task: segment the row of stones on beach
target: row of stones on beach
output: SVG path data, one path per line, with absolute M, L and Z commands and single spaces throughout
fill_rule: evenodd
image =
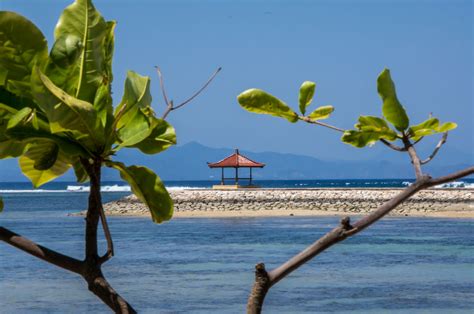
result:
M 364 189 L 324 189 L 302 190 L 264 189 L 260 190 L 232 191 L 208 190 L 175 190 L 170 192 L 175 204 L 175 211 L 229 211 L 252 210 L 313 210 L 333 212 L 342 212 L 365 213 L 374 209 L 397 194 L 401 190 L 391 189 L 376 189 L 372 190 Z M 393 214 L 399 215 L 408 212 L 424 212 L 448 210 L 454 205 L 463 205 L 457 207 L 472 210 L 474 206 L 474 190 L 449 190 L 433 189 L 421 191 L 417 194 L 394 210 Z M 136 197 L 132 195 L 118 201 L 112 202 L 105 205 L 106 213 L 118 215 L 129 215 L 145 213 L 147 209 Z

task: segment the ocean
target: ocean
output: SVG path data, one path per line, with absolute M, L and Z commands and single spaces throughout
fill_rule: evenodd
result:
M 109 222 L 115 245 L 116 256 L 104 265 L 104 272 L 111 283 L 140 313 L 244 313 L 247 296 L 252 285 L 254 264 L 263 261 L 270 270 L 307 246 L 339 222 L 333 217 L 233 218 L 179 218 L 160 225 L 152 223 L 149 218 L 110 217 Z M 474 221 L 469 219 L 407 218 L 386 218 L 364 232 L 329 249 L 273 287 L 266 298 L 265 313 L 472 313 L 474 306 Z M 32 189 L 28 183 L 0 183 L 0 194 L 4 198 L 5 210 L 0 215 L 0 224 L 41 244 L 77 258 L 83 258 L 83 218 L 66 215 L 84 209 L 87 202 L 87 187 L 70 182 L 60 182 L 47 185 L 39 191 Z M 85 283 L 80 277 L 43 262 L 0 242 L 0 313 L 109 313 L 108 309 L 89 292 Z M 262 181 L 261 185 L 267 187 L 341 187 L 347 186 L 400 187 L 408 185 L 410 180 L 316 180 L 312 181 Z M 127 186 L 120 182 L 104 182 L 104 201 L 115 200 L 129 194 Z M 211 181 L 165 182 L 171 189 L 210 187 Z M 465 179 L 454 185 L 471 187 L 474 181 Z M 101 241 L 101 248 L 105 251 L 105 242 Z

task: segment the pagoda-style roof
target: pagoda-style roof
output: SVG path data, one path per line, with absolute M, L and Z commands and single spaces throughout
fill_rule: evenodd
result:
M 214 163 L 209 163 L 208 161 L 208 166 L 211 168 L 238 168 L 242 167 L 255 168 L 262 168 L 266 165 L 263 163 L 256 162 L 240 154 L 238 149 L 236 149 L 234 154 L 231 155 L 219 161 Z

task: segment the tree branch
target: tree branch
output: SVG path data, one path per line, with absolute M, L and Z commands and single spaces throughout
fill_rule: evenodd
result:
M 405 148 L 401 147 L 398 146 L 392 143 L 391 143 L 384 139 L 380 139 L 381 142 L 385 145 L 392 149 L 400 152 L 404 152 L 407 151 Z
M 421 164 L 422 165 L 427 163 L 431 161 L 436 155 L 444 143 L 446 143 L 447 138 L 448 134 L 448 132 L 444 132 L 442 137 L 440 141 L 439 141 L 431 155 L 426 159 L 420 162 Z
M 169 101 L 167 95 L 164 85 L 164 80 L 161 71 L 158 66 L 155 66 L 158 75 L 160 80 L 160 87 L 162 91 L 163 97 L 167 107 L 162 117 L 162 119 L 166 119 L 170 112 L 174 110 L 178 109 L 182 107 L 190 102 L 200 94 L 213 80 L 222 69 L 222 67 L 220 67 L 215 71 L 201 88 L 190 97 L 186 100 L 176 106 L 174 106 L 173 101 Z
M 474 174 L 474 166 L 445 176 L 433 179 L 429 176 L 425 175 L 420 176 L 416 181 L 393 198 L 383 204 L 370 214 L 362 218 L 352 225 L 348 216 L 342 219 L 340 225 L 330 231 L 311 245 L 280 266 L 267 273 L 263 266 L 263 270 L 268 277 L 268 281 L 261 280 L 262 274 L 258 275 L 259 269 L 257 269 L 256 278 L 254 285 L 247 304 L 247 313 L 252 314 L 257 314 L 261 312 L 265 295 L 271 287 L 295 270 L 317 255 L 333 245 L 341 241 L 362 231 L 382 218 L 403 202 L 419 191 L 436 185 L 448 182 L 470 175 Z
M 421 168 L 421 163 L 416 151 L 413 145 L 405 135 L 404 134 L 402 140 L 404 144 L 404 148 L 407 150 L 414 168 L 415 169 L 415 173 L 417 180 L 421 178 L 423 175 Z
M 74 258 L 67 256 L 45 247 L 37 244 L 30 240 L 3 227 L 0 227 L 0 240 L 1 240 L 21 250 L 42 260 L 62 268 L 81 275 L 82 270 L 83 262 Z
M 299 119 L 308 123 L 313 124 L 319 125 L 342 133 L 346 132 L 345 131 L 345 130 L 328 124 L 321 122 L 317 120 L 313 120 L 308 117 L 304 116 L 298 116 Z
M 102 204 L 100 204 L 100 217 L 102 224 L 107 243 L 107 252 L 99 259 L 99 263 L 102 264 L 109 260 L 110 258 L 114 256 L 114 250 L 112 238 L 105 215 Z

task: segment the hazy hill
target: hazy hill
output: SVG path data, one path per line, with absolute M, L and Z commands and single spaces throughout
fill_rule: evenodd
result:
M 270 152 L 255 153 L 242 150 L 240 152 L 254 160 L 266 163 L 266 167 L 262 169 L 256 169 L 253 176 L 257 179 L 332 179 L 355 178 L 413 178 L 412 168 L 407 164 L 400 161 L 386 160 L 340 161 L 336 160 L 332 161 L 322 160 L 308 156 Z M 129 164 L 136 164 L 145 165 L 155 170 L 165 180 L 211 180 L 220 178 L 220 169 L 208 169 L 206 163 L 220 160 L 233 152 L 234 148 L 211 148 L 192 141 L 186 145 L 172 147 L 165 153 L 153 156 L 144 155 L 134 150 L 127 150 L 120 154 L 119 158 Z M 21 181 L 26 180 L 19 171 L 16 160 L 1 160 L 0 165 L 0 181 Z M 467 164 L 445 165 L 440 167 L 441 161 L 437 164 L 435 163 L 426 169 L 433 175 L 443 174 L 467 166 Z M 105 170 L 104 175 L 104 180 L 118 180 L 119 178 L 113 170 Z M 68 173 L 61 180 L 74 181 L 72 173 Z M 233 176 L 233 170 L 228 169 L 227 176 Z M 241 175 L 247 175 L 249 170 L 243 169 Z

